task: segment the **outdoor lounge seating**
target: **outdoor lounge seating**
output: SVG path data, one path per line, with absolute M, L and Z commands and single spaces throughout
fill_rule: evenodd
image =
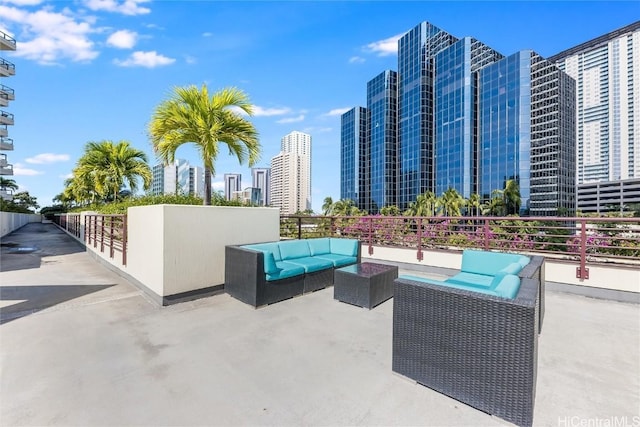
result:
M 333 284 L 333 269 L 360 262 L 360 242 L 355 239 L 323 238 L 302 240 L 288 240 L 237 246 L 226 246 L 225 255 L 225 291 L 239 300 L 256 307 L 273 303 L 305 293 L 322 289 Z
M 507 279 L 506 286 L 500 283 L 513 273 L 502 271 L 510 255 L 483 251 L 464 251 L 461 273 L 444 281 L 402 275 L 394 283 L 393 344 L 392 366 L 394 371 L 471 406 L 516 424 L 527 426 L 532 424 L 536 384 L 538 337 L 541 326 L 541 304 L 544 293 L 544 258 L 537 256 L 528 257 L 529 261 L 515 276 Z M 509 297 L 515 287 L 515 295 Z M 510 295 L 500 296 L 503 291 Z

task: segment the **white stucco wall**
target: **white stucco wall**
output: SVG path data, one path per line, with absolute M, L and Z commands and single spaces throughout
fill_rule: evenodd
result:
M 241 244 L 279 240 L 279 210 L 274 208 L 221 207 L 172 205 L 156 205 L 128 208 L 128 247 L 126 272 L 161 297 L 224 284 L 225 245 Z
M 13 231 L 18 229 L 27 224 L 33 222 L 41 222 L 41 214 L 27 214 L 8 212 L 0 212 L 0 237 L 3 237 Z

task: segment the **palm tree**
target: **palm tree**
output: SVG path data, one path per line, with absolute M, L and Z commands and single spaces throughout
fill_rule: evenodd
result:
M 399 216 L 400 212 L 399 208 L 395 205 L 384 206 L 380 211 L 380 214 L 384 216 Z
M 331 213 L 336 216 L 355 216 L 362 215 L 363 212 L 358 209 L 353 200 L 349 199 L 342 199 L 337 201 L 333 204 L 331 209 Z
M 225 88 L 210 96 L 207 86 L 203 85 L 199 90 L 196 86 L 179 87 L 175 88 L 170 98 L 155 108 L 149 128 L 149 133 L 154 150 L 166 164 L 174 162 L 176 150 L 184 143 L 194 143 L 202 157 L 204 168 L 205 189 L 204 205 L 211 205 L 211 177 L 215 175 L 215 164 L 221 143 L 227 146 L 230 154 L 235 155 L 241 165 L 248 159 L 249 166 L 254 166 L 259 159 L 261 149 L 258 139 L 258 134 L 252 123 L 247 120 L 239 113 L 238 109 L 250 116 L 253 112 L 253 108 L 246 94 L 237 88 Z
M 323 215 L 325 216 L 329 215 L 332 209 L 333 203 L 332 197 L 329 196 L 325 197 L 325 198 L 323 202 L 322 209 Z
M 475 193 L 472 193 L 467 201 L 467 205 L 471 208 L 471 215 L 474 216 L 478 216 L 481 205 L 481 200 L 479 194 Z
M 138 189 L 138 178 L 142 178 L 145 190 L 151 186 L 152 174 L 147 162 L 147 157 L 145 153 L 130 146 L 129 141 L 120 141 L 116 143 L 106 140 L 98 142 L 90 142 L 86 144 L 84 155 L 79 159 L 75 174 L 82 178 L 91 180 L 96 193 L 105 199 L 112 196 L 114 201 L 118 199 L 118 194 L 126 183 L 133 193 Z
M 408 209 L 404 211 L 404 215 L 409 216 L 434 216 L 435 212 L 436 202 L 436 198 L 434 193 L 430 191 L 421 194 L 416 197 L 416 201 L 410 203 Z
M 506 180 L 504 191 L 503 189 L 503 199 L 506 209 L 507 215 L 512 214 L 518 214 L 520 210 L 521 198 L 520 194 L 519 185 L 517 181 L 513 179 Z
M 0 189 L 5 190 L 16 190 L 19 188 L 15 180 L 11 179 L 7 179 L 3 177 L 0 177 Z
M 461 216 L 461 208 L 464 204 L 464 199 L 453 187 L 449 187 L 442 195 L 437 201 L 437 205 L 441 206 L 443 209 L 444 216 Z
M 483 215 L 498 216 L 503 216 L 505 208 L 503 198 L 496 193 L 500 193 L 500 190 L 494 190 L 493 192 L 494 196 L 488 201 L 483 205 L 482 212 Z

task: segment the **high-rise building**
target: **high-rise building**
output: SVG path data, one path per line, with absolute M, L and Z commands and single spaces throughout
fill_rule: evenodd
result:
M 270 199 L 270 192 L 271 168 L 252 168 L 252 187 L 260 189 L 260 198 L 257 203 L 260 206 L 269 206 L 271 202 Z
M 369 173 L 368 163 L 366 161 L 369 157 L 368 151 L 364 150 L 369 150 L 368 137 L 370 116 L 368 109 L 361 107 L 355 107 L 342 115 L 341 122 L 341 130 L 342 138 L 340 164 L 342 174 L 340 194 L 341 199 L 349 199 L 355 202 L 370 200 Z M 369 205 L 365 205 L 359 207 L 370 212 L 371 209 Z
M 640 179 L 640 20 L 634 23 L 561 52 L 548 59 L 577 81 L 576 102 L 577 180 L 579 185 L 588 183 L 623 181 L 631 179 Z M 578 192 L 578 207 L 583 209 L 582 193 Z M 620 182 L 616 186 L 623 188 L 627 188 Z M 585 201 L 584 208 L 591 205 Z
M 11 151 L 14 149 L 13 140 L 9 137 L 8 126 L 14 125 L 14 115 L 0 108 L 0 151 Z M 0 51 L 16 51 L 16 41 L 13 37 L 0 30 Z M 14 89 L 0 83 L 0 107 L 7 107 L 10 101 L 15 99 Z M 0 77 L 5 78 L 15 75 L 15 65 L 3 58 L 0 58 Z M 0 175 L 5 176 L 9 176 L 13 175 L 13 165 L 9 163 L 6 153 L 0 153 Z M 0 188 L 0 197 L 6 200 L 10 200 L 13 198 L 12 191 L 6 188 Z
M 246 205 L 250 205 L 259 206 L 261 202 L 261 189 L 254 187 L 248 187 L 241 191 L 235 191 L 232 195 L 232 200 L 237 200 Z
M 271 160 L 270 205 L 279 208 L 282 215 L 289 215 L 311 209 L 311 136 L 301 132 L 295 131 L 281 138 L 281 152 Z
M 382 207 L 396 204 L 402 211 L 421 194 L 430 191 L 440 196 L 451 187 L 467 199 L 475 192 L 486 202 L 511 179 L 519 183 L 521 198 L 520 214 L 549 215 L 575 212 L 575 185 L 574 170 L 575 134 L 574 125 L 575 107 L 573 99 L 575 82 L 551 63 L 530 50 L 524 50 L 507 57 L 471 37 L 459 39 L 424 21 L 408 32 L 398 42 L 398 72 L 386 71 L 367 84 L 367 113 L 371 121 L 358 124 L 368 129 L 356 131 L 354 109 L 344 114 L 341 141 L 343 153 L 352 152 L 356 137 L 365 140 L 359 147 L 357 168 L 346 162 L 341 169 L 342 197 L 346 196 L 357 170 L 359 176 L 370 176 L 370 193 L 363 192 L 360 185 L 356 205 L 376 214 Z M 393 99 L 396 82 L 397 100 Z
M 203 168 L 190 166 L 186 160 L 178 159 L 174 163 L 166 165 L 162 164 L 157 164 L 152 167 L 152 181 L 150 193 L 155 195 L 166 194 L 185 194 L 196 195 L 200 197 L 204 197 L 204 177 Z
M 233 193 L 241 191 L 242 187 L 241 186 L 241 174 L 230 173 L 226 173 L 224 176 L 224 184 L 225 188 L 224 193 L 226 200 L 233 200 Z

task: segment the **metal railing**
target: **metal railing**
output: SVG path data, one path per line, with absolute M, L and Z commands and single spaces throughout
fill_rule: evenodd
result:
M 0 58 L 0 67 L 7 69 L 10 72 L 15 73 L 15 65 L 12 63 L 2 58 Z
M 84 216 L 84 222 L 82 225 L 81 215 L 69 213 L 67 214 L 58 214 L 53 217 L 52 221 L 78 239 L 84 238 L 84 242 L 86 246 L 92 246 L 97 250 L 102 253 L 109 251 L 109 257 L 113 259 L 117 251 L 122 254 L 122 264 L 126 266 L 127 258 L 127 220 L 126 215 L 116 215 L 88 214 Z
M 105 249 L 109 249 L 109 257 L 113 259 L 116 251 L 122 253 L 122 264 L 126 266 L 127 258 L 127 220 L 126 215 L 122 214 L 115 215 L 91 214 L 84 216 L 84 237 L 86 245 L 92 245 L 102 253 L 105 253 Z
M 281 220 L 280 238 L 305 238 L 329 236 L 356 238 L 368 246 L 369 255 L 373 253 L 373 246 L 399 247 L 416 249 L 417 260 L 423 260 L 423 250 L 460 250 L 467 248 L 538 253 L 576 263 L 576 278 L 587 279 L 589 274 L 588 263 L 603 263 L 640 264 L 640 218 L 494 217 L 438 217 L 372 216 L 350 217 L 304 216 L 283 216 Z
M 5 40 L 8 43 L 14 45 L 15 47 L 16 43 L 16 42 L 15 38 L 12 37 L 6 33 L 2 31 L 0 31 L 0 35 L 4 41 Z

